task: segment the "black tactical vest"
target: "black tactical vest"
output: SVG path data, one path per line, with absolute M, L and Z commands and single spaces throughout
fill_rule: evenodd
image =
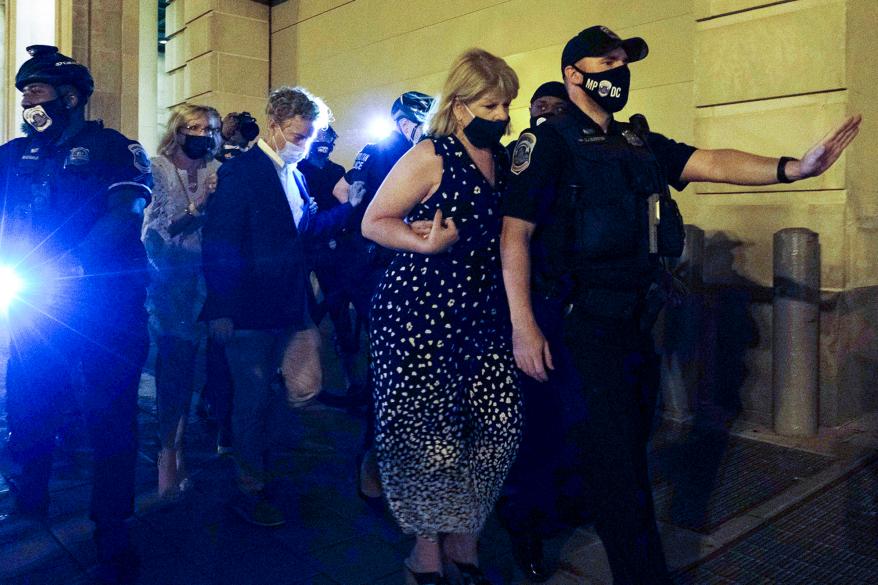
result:
M 557 233 L 566 243 L 565 264 L 577 290 L 592 288 L 631 291 L 644 289 L 652 282 L 659 267 L 658 256 L 650 253 L 649 230 L 650 196 L 666 192 L 667 182 L 660 166 L 644 141 L 629 124 L 617 123 L 622 129 L 618 134 L 604 135 L 584 125 L 575 116 L 559 116 L 546 121 L 560 133 L 569 148 L 570 162 L 561 179 L 562 188 L 555 210 L 564 227 Z

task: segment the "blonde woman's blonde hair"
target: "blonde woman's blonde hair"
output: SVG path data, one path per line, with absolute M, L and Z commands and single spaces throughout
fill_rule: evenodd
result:
M 222 121 L 219 113 L 214 107 L 189 104 L 181 104 L 172 109 L 166 130 L 159 143 L 158 148 L 159 153 L 168 157 L 174 155 L 180 146 L 177 140 L 177 133 L 194 120 L 202 116 L 207 118 L 209 124 L 213 123 L 210 118 L 214 118 L 217 127 L 221 127 Z M 218 133 L 214 135 L 215 146 L 204 158 L 208 160 L 214 157 L 220 146 L 221 137 Z
M 449 136 L 456 130 L 457 123 L 453 113 L 453 107 L 456 99 L 465 104 L 469 104 L 492 92 L 496 92 L 501 99 L 511 101 L 517 96 L 519 85 L 518 77 L 514 71 L 503 59 L 481 49 L 475 48 L 468 50 L 456 59 L 450 70 L 437 105 L 431 117 L 426 124 L 426 132 L 433 136 Z

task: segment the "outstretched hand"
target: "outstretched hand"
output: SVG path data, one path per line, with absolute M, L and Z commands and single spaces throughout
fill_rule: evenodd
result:
M 819 176 L 832 166 L 844 150 L 858 134 L 860 124 L 862 119 L 862 115 L 856 115 L 848 118 L 819 142 L 809 149 L 798 163 L 798 178 L 805 178 Z

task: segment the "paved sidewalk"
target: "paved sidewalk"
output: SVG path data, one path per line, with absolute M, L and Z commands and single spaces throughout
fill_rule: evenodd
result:
M 868 461 L 878 447 L 877 420 L 869 419 L 809 440 L 786 440 L 745 424 L 726 432 L 697 430 L 667 420 L 654 439 L 652 462 L 655 494 L 668 556 L 678 583 L 798 583 L 803 561 L 819 575 L 819 566 L 835 567 L 836 583 L 868 583 L 868 578 L 845 580 L 878 562 L 875 508 L 876 466 Z M 278 397 L 273 420 L 274 467 L 287 525 L 267 530 L 246 524 L 227 508 L 234 491 L 231 461 L 216 456 L 213 438 L 205 424 L 194 419 L 186 440 L 195 487 L 194 495 L 173 508 L 159 508 L 155 499 L 155 402 L 152 376 L 145 374 L 141 385 L 140 446 L 137 513 L 132 522 L 133 536 L 143 560 L 142 583 L 193 585 L 215 583 L 242 585 L 267 583 L 360 584 L 403 584 L 401 562 L 411 545 L 387 514 L 376 514 L 354 495 L 354 459 L 364 423 L 361 417 L 319 405 L 296 411 L 286 409 Z M 87 513 L 89 493 L 88 452 L 69 450 L 58 453 L 52 485 L 52 503 L 48 524 L 0 522 L 0 584 L 88 584 L 96 560 Z M 547 544 L 548 557 L 561 568 L 549 583 L 559 585 L 611 583 L 602 547 L 590 529 L 570 530 Z M 508 538 L 492 517 L 481 543 L 483 564 L 493 584 L 521 582 L 510 556 Z M 15 472 L 6 455 L 0 455 L 0 515 L 12 509 L 6 479 Z M 818 541 L 828 513 L 835 518 L 830 528 L 837 541 L 829 547 L 813 548 L 808 561 L 796 553 Z M 794 527 L 811 519 L 814 528 L 797 533 Z M 872 539 L 871 543 L 852 548 L 852 537 Z M 865 495 L 859 499 L 836 496 L 860 491 Z M 760 550 L 766 551 L 756 562 L 749 558 Z

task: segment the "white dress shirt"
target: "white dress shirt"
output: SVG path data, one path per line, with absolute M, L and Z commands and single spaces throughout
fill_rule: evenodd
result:
M 297 168 L 296 164 L 288 164 L 283 161 L 274 149 L 269 146 L 264 140 L 260 139 L 257 144 L 271 159 L 275 165 L 282 185 L 297 228 L 304 213 L 305 200 L 301 193 L 299 185 L 296 179 L 295 174 Z

